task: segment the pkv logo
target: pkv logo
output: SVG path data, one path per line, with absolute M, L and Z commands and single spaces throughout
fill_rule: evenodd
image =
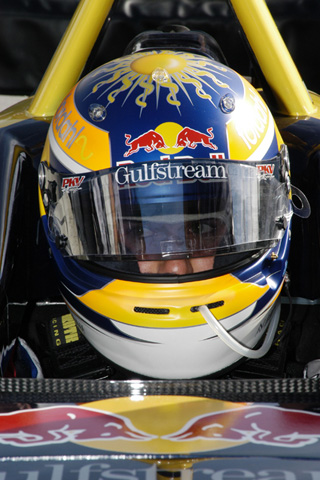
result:
M 83 176 L 79 176 L 67 177 L 62 180 L 62 184 L 61 188 L 62 192 L 66 192 L 75 191 L 81 189 L 81 185 L 85 178 L 84 174 Z
M 137 137 L 132 139 L 131 134 L 125 134 L 125 145 L 130 148 L 123 154 L 125 158 L 142 150 L 148 153 L 158 150 L 163 153 L 170 154 L 178 153 L 180 151 L 185 148 L 194 149 L 199 145 L 206 147 L 213 150 L 217 150 L 218 148 L 216 144 L 212 143 L 214 136 L 212 127 L 208 128 L 207 129 L 206 133 L 194 129 L 187 126 L 185 127 L 173 122 L 165 122 L 157 127 L 155 130 L 150 130 L 141 134 Z

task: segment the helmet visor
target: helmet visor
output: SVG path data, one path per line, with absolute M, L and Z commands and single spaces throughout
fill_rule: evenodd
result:
M 261 168 L 261 162 L 244 162 L 227 160 L 189 159 L 129 164 L 106 170 L 75 175 L 62 175 L 53 171 L 45 163 L 41 164 L 40 183 L 43 201 L 47 213 L 49 233 L 59 246 L 64 255 L 87 259 L 94 256 L 118 260 L 132 259 L 141 260 L 153 260 L 212 256 L 233 252 L 239 253 L 273 246 L 282 238 L 285 227 L 292 214 L 288 185 L 280 180 L 281 155 L 265 163 L 269 168 Z

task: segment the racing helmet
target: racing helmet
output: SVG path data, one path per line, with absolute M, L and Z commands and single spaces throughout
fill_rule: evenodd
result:
M 114 364 L 145 377 L 173 379 L 218 375 L 244 358 L 260 358 L 270 349 L 279 319 L 279 297 L 285 274 L 289 247 L 292 210 L 288 154 L 269 109 L 255 88 L 244 78 L 227 66 L 208 56 L 185 51 L 152 48 L 128 54 L 101 66 L 80 80 L 61 103 L 51 123 L 39 169 L 39 193 L 41 214 L 45 231 L 57 270 L 61 293 L 80 330 L 91 344 Z

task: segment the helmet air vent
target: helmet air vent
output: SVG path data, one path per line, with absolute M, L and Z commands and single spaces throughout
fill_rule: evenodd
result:
M 134 312 L 138 313 L 149 314 L 161 315 L 164 314 L 166 315 L 170 313 L 170 310 L 166 308 L 157 308 L 139 307 L 134 307 Z
M 208 304 L 207 303 L 207 307 L 210 309 L 213 309 L 224 305 L 224 301 L 222 300 L 220 301 L 215 302 Z M 199 306 L 193 306 L 195 307 L 191 307 L 190 311 L 194 313 L 199 311 Z

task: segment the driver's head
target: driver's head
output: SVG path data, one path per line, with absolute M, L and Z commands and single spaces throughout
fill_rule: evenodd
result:
M 188 274 L 212 270 L 217 266 L 216 258 L 221 255 L 254 251 L 275 241 L 280 235 L 275 220 L 287 207 L 283 192 L 277 189 L 283 167 L 278 144 L 279 137 L 272 116 L 261 98 L 252 86 L 232 70 L 210 59 L 197 55 L 172 51 L 149 51 L 130 55 L 111 62 L 84 78 L 63 101 L 53 120 L 50 131 L 50 168 L 62 177 L 52 179 L 50 185 L 61 186 L 48 200 L 49 223 L 67 255 L 106 262 L 109 268 L 124 271 L 136 262 L 136 272 L 142 274 Z M 62 201 L 54 202 L 56 194 Z
M 144 374 L 161 376 L 174 365 L 170 376 L 185 377 L 184 368 L 192 370 L 198 365 L 192 376 L 209 373 L 238 360 L 239 356 L 211 347 L 212 332 L 199 328 L 205 324 L 196 307 L 202 304 L 219 305 L 219 318 L 238 318 L 237 312 L 247 312 L 264 325 L 263 317 L 278 296 L 288 248 L 288 226 L 291 218 L 289 167 L 282 141 L 269 109 L 257 91 L 243 78 L 230 68 L 207 56 L 175 50 L 151 48 L 116 59 L 100 67 L 82 79 L 62 102 L 52 121 L 40 168 L 41 211 L 48 240 L 59 271 L 62 291 L 82 330 L 96 348 L 116 363 Z M 271 264 L 259 260 L 281 245 L 272 258 L 279 258 L 278 277 L 269 284 L 264 278 Z M 178 355 L 170 355 L 174 328 L 182 335 Z M 195 347 L 200 363 L 190 364 L 188 351 Z M 253 331 L 259 331 L 251 343 L 258 341 L 264 330 L 255 323 Z M 255 278 L 259 284 L 251 289 Z M 167 367 L 161 367 L 164 357 Z

